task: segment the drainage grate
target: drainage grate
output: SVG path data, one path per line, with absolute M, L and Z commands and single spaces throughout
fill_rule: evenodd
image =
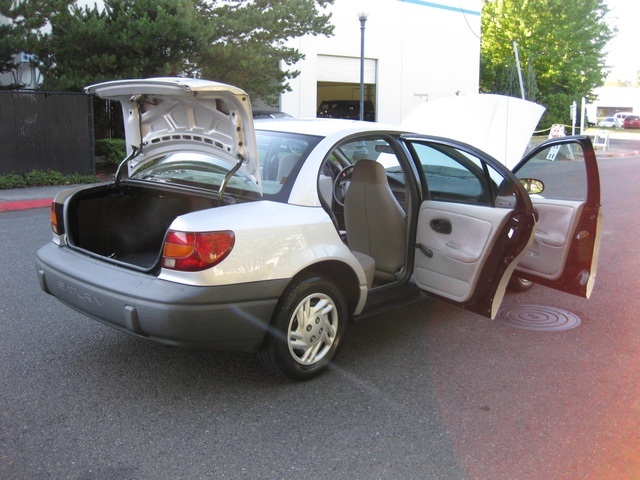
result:
M 580 325 L 581 321 L 578 316 L 570 312 L 556 307 L 534 304 L 516 304 L 504 306 L 499 311 L 496 319 L 501 323 L 505 325 L 521 329 L 537 331 L 562 331 L 571 329 Z

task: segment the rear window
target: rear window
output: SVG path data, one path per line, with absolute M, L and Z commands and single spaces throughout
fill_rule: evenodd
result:
M 228 163 L 214 156 L 192 152 L 180 152 L 154 158 L 149 161 L 130 178 L 158 183 L 187 186 L 217 191 L 232 168 Z M 233 192 L 249 198 L 260 198 L 260 192 L 253 180 L 238 171 L 229 180 L 227 186 L 227 192 Z
M 286 201 L 296 176 L 305 160 L 311 151 L 319 141 L 320 137 L 284 132 L 276 132 L 261 130 L 256 130 L 256 136 L 264 197 L 277 201 Z

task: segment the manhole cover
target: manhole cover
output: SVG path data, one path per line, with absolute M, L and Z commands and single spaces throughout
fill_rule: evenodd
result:
M 570 312 L 560 308 L 543 305 L 533 304 L 516 304 L 502 307 L 498 313 L 497 320 L 501 323 L 513 327 L 521 329 L 537 331 L 562 331 L 571 329 L 580 325 L 581 321 L 578 316 Z

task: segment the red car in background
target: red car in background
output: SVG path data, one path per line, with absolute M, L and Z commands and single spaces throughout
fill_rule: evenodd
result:
M 640 128 L 640 116 L 636 115 L 628 115 L 625 119 L 623 123 L 623 128 L 627 129 L 636 128 Z

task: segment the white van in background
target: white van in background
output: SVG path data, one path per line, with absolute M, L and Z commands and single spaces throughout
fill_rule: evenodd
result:
M 626 116 L 631 114 L 634 112 L 619 112 L 614 114 L 614 118 L 616 122 L 616 128 L 622 128 Z

